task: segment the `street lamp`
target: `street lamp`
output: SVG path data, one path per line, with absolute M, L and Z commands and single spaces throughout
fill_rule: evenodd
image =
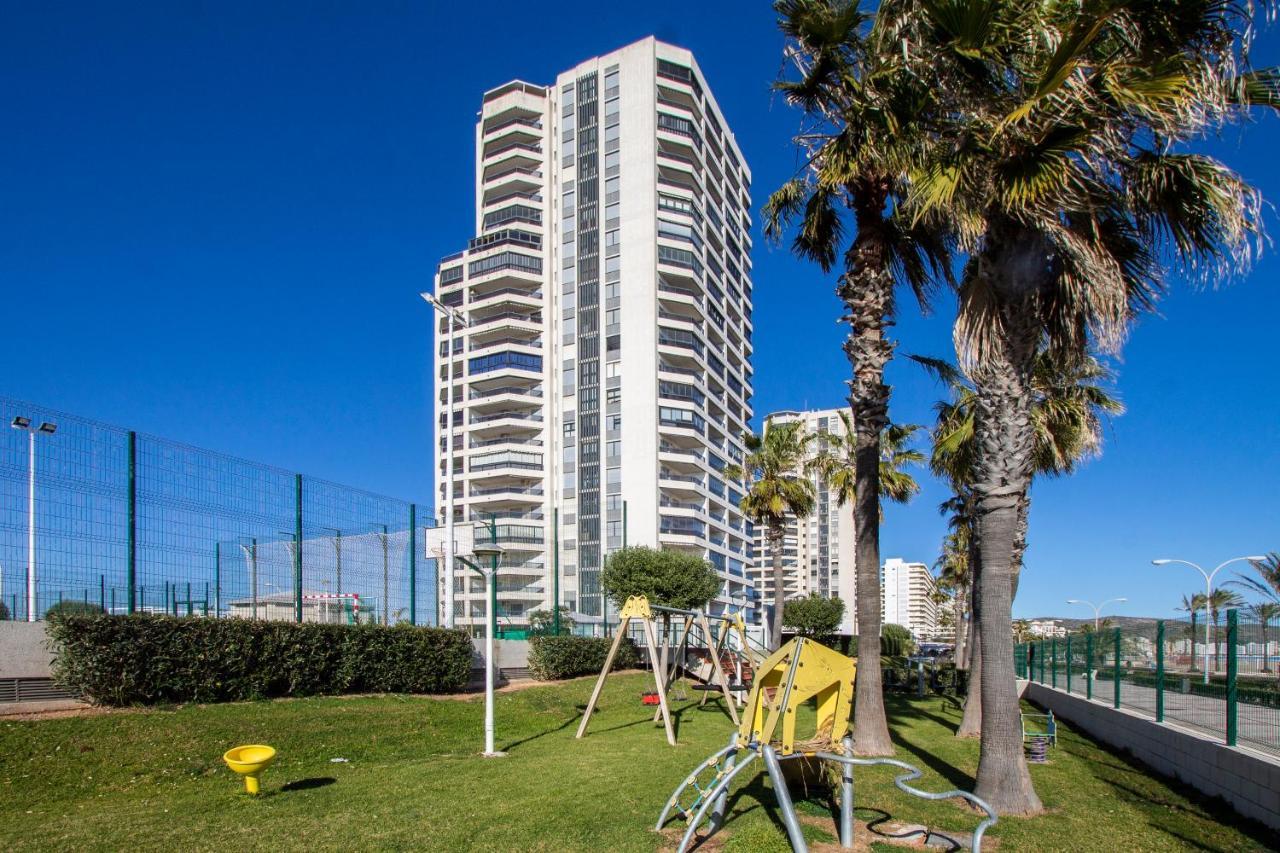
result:
M 36 584 L 36 531 L 35 510 L 36 446 L 35 441 L 37 434 L 51 436 L 56 432 L 57 424 L 46 421 L 36 427 L 28 417 L 18 416 L 11 421 L 12 428 L 26 431 L 28 435 L 29 474 L 28 479 L 28 557 L 27 580 L 27 622 L 36 622 L 37 601 Z
M 1099 630 L 1099 620 L 1100 610 L 1109 603 L 1127 602 L 1127 598 L 1122 597 L 1106 600 L 1095 606 L 1092 602 L 1078 599 L 1068 599 L 1066 603 L 1073 604 L 1080 604 L 1088 606 L 1094 609 L 1095 615 L 1095 635 Z
M 447 305 L 430 292 L 424 292 L 419 295 L 438 312 L 446 317 L 448 322 L 447 377 L 445 388 L 447 397 L 446 426 L 444 432 L 446 440 L 445 455 L 446 466 L 445 477 L 446 494 L 445 503 L 448 546 L 445 555 L 444 575 L 446 580 L 443 601 L 444 608 L 443 621 L 446 627 L 454 627 L 454 591 L 453 578 L 455 541 L 454 526 L 454 464 L 453 453 L 454 411 L 453 366 L 455 322 L 466 328 L 468 324 L 466 317 L 458 309 Z
M 490 522 L 490 542 L 475 542 L 473 552 L 480 562 L 487 557 L 489 566 L 487 570 L 463 557 L 457 556 L 457 560 L 485 577 L 487 582 L 487 624 L 485 650 L 485 749 L 482 754 L 486 757 L 503 757 L 507 753 L 494 751 L 494 639 L 496 631 L 496 587 L 499 563 L 505 549 L 497 543 L 496 523 Z
M 1152 565 L 1161 566 L 1173 563 L 1186 565 L 1196 569 L 1204 576 L 1206 581 L 1204 669 L 1203 684 L 1209 684 L 1209 647 L 1211 642 L 1210 635 L 1210 600 L 1212 596 L 1212 578 L 1224 567 L 1232 563 L 1246 561 L 1252 562 L 1266 559 L 1260 556 L 1243 556 L 1229 559 L 1220 564 L 1211 572 L 1207 572 L 1199 565 L 1185 560 L 1164 558 L 1152 560 Z

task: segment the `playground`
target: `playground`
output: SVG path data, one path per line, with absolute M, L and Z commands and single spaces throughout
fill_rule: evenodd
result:
M 0 835 L 12 849 L 186 849 L 342 847 L 506 850 L 675 850 L 685 825 L 677 817 L 659 836 L 653 826 L 669 795 L 701 760 L 723 747 L 734 726 L 719 700 L 701 704 L 697 692 L 670 704 L 678 745 L 666 745 L 663 725 L 639 697 L 655 684 L 650 673 L 616 673 L 606 681 L 585 738 L 573 737 L 597 679 L 592 677 L 501 693 L 497 697 L 498 745 L 509 757 L 497 761 L 478 757 L 483 700 L 389 696 L 288 700 L 119 712 L 46 720 L 0 720 Z M 1154 777 L 1062 725 L 1048 763 L 1030 768 L 1049 813 L 1030 821 L 1004 817 L 986 834 L 985 845 L 994 850 L 1115 850 L 1120 838 L 1125 850 L 1265 850 L 1270 836 L 1220 808 Z M 979 745 L 951 737 L 960 716 L 936 697 L 920 700 L 889 696 L 890 727 L 901 759 L 925 771 L 914 784 L 926 790 L 971 789 Z M 857 849 L 901 850 L 890 836 L 918 825 L 963 837 L 977 825 L 982 813 L 947 802 L 927 802 L 905 796 L 893 786 L 894 768 L 855 768 Z M 745 774 L 730 792 L 726 825 L 703 850 L 790 851 L 767 773 Z M 228 748 L 241 743 L 270 743 L 279 753 L 262 778 L 260 796 L 252 799 L 221 758 Z M 800 823 L 812 851 L 836 849 L 836 817 L 828 803 L 792 788 Z

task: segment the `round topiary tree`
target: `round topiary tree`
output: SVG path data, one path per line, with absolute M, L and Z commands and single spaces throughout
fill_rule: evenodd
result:
M 100 615 L 106 612 L 100 605 L 78 600 L 63 600 L 49 607 L 45 613 L 45 619 L 47 620 L 64 616 L 87 616 Z
M 720 590 L 721 582 L 710 563 L 695 555 L 673 550 L 658 550 L 643 546 L 635 546 L 617 550 L 609 556 L 601 574 L 601 585 L 607 595 L 620 607 L 630 596 L 643 595 L 652 603 L 680 609 L 701 609 Z
M 812 594 L 807 597 L 789 600 L 785 604 L 783 614 L 783 624 L 800 636 L 824 642 L 834 635 L 838 629 L 844 614 L 845 602 L 838 598 L 830 598 Z

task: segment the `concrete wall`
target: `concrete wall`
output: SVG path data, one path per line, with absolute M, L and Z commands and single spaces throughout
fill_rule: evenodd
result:
M 0 678 L 50 678 L 53 653 L 48 646 L 44 622 L 33 622 L 0 621 Z
M 1153 720 L 1124 709 L 1118 709 L 1036 683 L 1026 685 L 1024 697 L 1098 740 L 1127 751 L 1160 773 L 1180 780 L 1206 794 L 1223 798 L 1242 815 L 1255 819 L 1276 830 L 1280 830 L 1280 760 L 1246 748 L 1229 747 L 1204 735 Z
M 524 669 L 528 664 L 529 640 L 498 639 L 494 641 L 496 662 L 499 669 Z M 483 669 L 485 641 L 481 639 L 473 639 L 473 669 Z

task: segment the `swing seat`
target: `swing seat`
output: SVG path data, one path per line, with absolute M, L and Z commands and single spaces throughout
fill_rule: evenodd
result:
M 641 696 L 642 705 L 649 706 L 655 706 L 660 704 L 659 693 L 651 691 L 642 693 Z

